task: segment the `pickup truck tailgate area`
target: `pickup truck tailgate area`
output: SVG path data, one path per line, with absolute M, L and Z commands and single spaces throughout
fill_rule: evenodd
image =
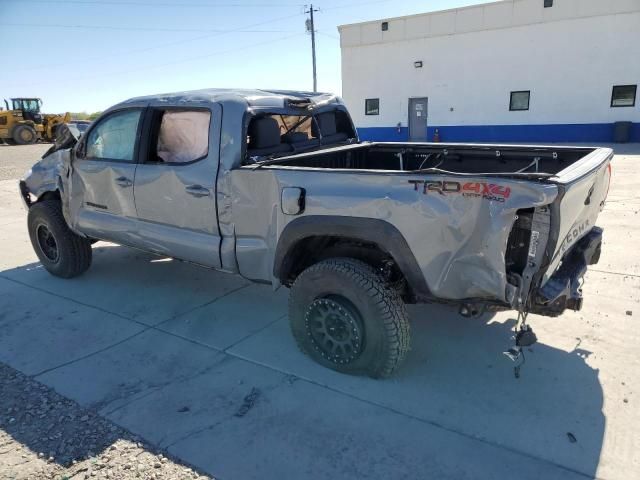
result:
M 602 150 L 591 158 L 586 159 L 583 168 L 565 172 L 564 176 L 559 175 L 558 188 L 559 194 L 551 207 L 553 224 L 551 230 L 554 237 L 549 239 L 549 266 L 544 272 L 540 286 L 534 293 L 530 306 L 531 312 L 549 316 L 559 316 L 565 309 L 580 310 L 582 306 L 582 279 L 589 265 L 598 263 L 601 249 L 603 230 L 595 225 L 598 216 L 604 205 L 608 192 L 611 176 L 612 151 Z
M 556 232 L 557 238 L 551 238 L 550 245 L 554 245 L 550 262 L 542 281 L 543 285 L 550 278 L 560 265 L 563 258 L 579 240 L 586 236 L 595 225 L 598 216 L 604 205 L 608 192 L 611 176 L 611 167 L 610 162 L 614 153 L 608 149 L 599 149 L 592 153 L 574 168 L 570 167 L 557 175 L 558 196 L 552 205 L 552 232 Z

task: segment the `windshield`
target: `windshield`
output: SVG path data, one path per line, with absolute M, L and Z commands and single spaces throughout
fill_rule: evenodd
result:
M 40 103 L 38 99 L 12 99 L 13 107 L 14 110 L 20 110 L 34 112 L 39 112 L 40 108 Z

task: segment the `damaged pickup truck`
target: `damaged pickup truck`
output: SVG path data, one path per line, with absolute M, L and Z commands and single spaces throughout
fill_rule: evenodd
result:
M 413 143 L 361 143 L 346 108 L 336 96 L 300 92 L 214 89 L 130 99 L 107 110 L 78 140 L 69 132 L 54 145 L 19 184 L 28 212 L 28 228 L 33 247 L 44 267 L 53 275 L 68 278 L 82 274 L 91 264 L 93 241 L 105 240 L 242 276 L 253 281 L 290 288 L 289 316 L 292 333 L 301 350 L 323 365 L 339 371 L 381 377 L 391 375 L 410 349 L 409 326 L 405 303 L 440 302 L 457 305 L 462 315 L 471 316 L 490 310 L 516 309 L 521 320 L 513 354 L 536 339 L 526 322 L 526 313 L 554 316 L 582 307 L 581 281 L 587 267 L 599 259 L 603 231 L 594 225 L 606 199 L 611 173 L 612 150 L 596 148 Z

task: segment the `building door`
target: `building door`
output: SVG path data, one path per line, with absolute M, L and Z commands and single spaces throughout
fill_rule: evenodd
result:
M 427 114 L 428 98 L 409 98 L 409 141 L 427 141 Z

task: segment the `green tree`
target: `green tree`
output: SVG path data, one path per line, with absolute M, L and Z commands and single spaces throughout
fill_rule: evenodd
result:
M 93 121 L 103 112 L 99 111 L 97 112 L 90 113 L 84 112 L 70 112 L 71 114 L 72 119 L 77 120 L 88 120 Z

